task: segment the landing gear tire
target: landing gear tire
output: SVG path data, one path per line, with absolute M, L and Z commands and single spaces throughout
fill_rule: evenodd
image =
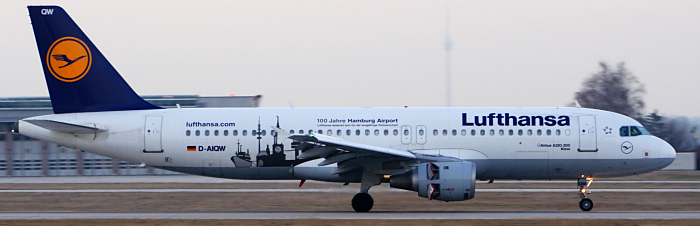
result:
M 588 189 L 593 180 L 592 178 L 580 178 L 577 183 L 579 188 L 579 196 L 581 199 L 580 203 L 579 201 L 579 206 L 582 211 L 590 211 L 593 207 L 593 203 L 591 199 L 587 198 L 587 194 L 590 194 L 590 190 Z
M 584 198 L 579 202 L 579 206 L 581 210 L 585 211 L 589 211 L 592 210 L 593 206 L 593 204 L 592 200 L 588 198 Z
M 366 212 L 370 211 L 373 206 L 374 201 L 372 197 L 369 194 L 365 193 L 358 193 L 353 197 L 352 201 L 352 205 L 353 209 L 357 212 Z

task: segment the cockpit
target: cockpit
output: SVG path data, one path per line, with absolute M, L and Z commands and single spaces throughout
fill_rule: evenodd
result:
M 620 129 L 620 136 L 624 137 L 631 136 L 647 135 L 651 135 L 651 133 L 643 127 L 639 126 L 622 126 Z

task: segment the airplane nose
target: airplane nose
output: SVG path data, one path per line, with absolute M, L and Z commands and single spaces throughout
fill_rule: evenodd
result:
M 659 158 L 663 159 L 661 168 L 664 168 L 669 165 L 675 160 L 676 156 L 676 152 L 674 148 L 668 143 L 662 139 L 658 138 L 659 146 Z

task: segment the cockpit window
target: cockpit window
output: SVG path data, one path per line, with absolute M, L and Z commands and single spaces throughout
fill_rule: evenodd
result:
M 637 136 L 642 134 L 637 127 L 632 126 L 631 128 L 630 126 L 630 135 L 633 136 Z
M 629 127 L 625 126 L 624 126 L 620 128 L 620 136 L 624 137 L 629 136 Z
M 637 127 L 642 133 L 644 135 L 652 135 L 646 128 L 642 127 Z
M 651 135 L 651 133 L 649 132 L 644 128 L 640 126 L 631 126 L 630 128 L 631 134 L 632 136 L 643 135 Z
M 632 136 L 647 135 L 651 135 L 651 133 L 649 132 L 644 128 L 640 126 L 624 126 L 620 128 L 620 136 Z

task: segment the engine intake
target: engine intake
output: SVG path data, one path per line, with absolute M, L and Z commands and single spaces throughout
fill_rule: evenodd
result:
M 420 197 L 445 201 L 459 201 L 468 200 L 474 198 L 475 193 L 476 173 L 476 164 L 466 161 L 461 161 L 457 162 L 436 162 L 417 164 L 413 166 L 411 171 L 402 174 L 390 176 L 390 187 L 413 191 L 417 191 Z

